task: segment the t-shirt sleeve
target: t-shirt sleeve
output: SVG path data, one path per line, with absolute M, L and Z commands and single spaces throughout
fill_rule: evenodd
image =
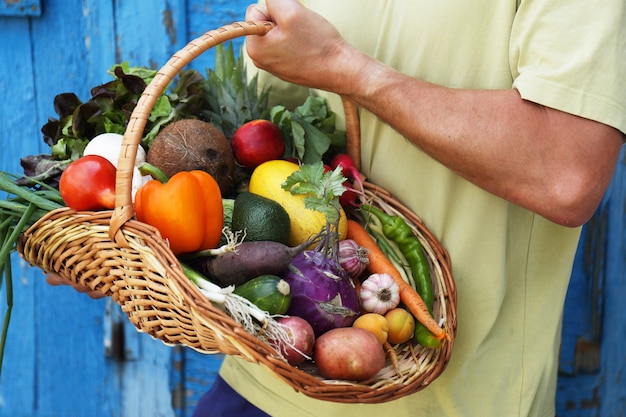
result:
M 626 134 L 626 6 L 623 0 L 603 0 L 599 2 L 590 2 L 586 0 L 522 0 L 515 18 L 510 43 L 510 64 L 514 81 L 513 85 L 524 99 L 612 126 Z

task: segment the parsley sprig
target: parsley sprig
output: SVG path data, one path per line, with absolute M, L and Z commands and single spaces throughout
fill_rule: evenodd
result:
M 289 191 L 295 195 L 305 195 L 304 200 L 305 208 L 315 210 L 324 214 L 326 221 L 326 234 L 323 243 L 327 252 L 337 254 L 338 236 L 338 229 L 341 216 L 341 208 L 339 197 L 347 190 L 343 184 L 346 180 L 342 173 L 342 169 L 340 166 L 331 171 L 327 171 L 321 161 L 313 164 L 302 164 L 299 170 L 292 173 L 281 186 L 285 190 Z

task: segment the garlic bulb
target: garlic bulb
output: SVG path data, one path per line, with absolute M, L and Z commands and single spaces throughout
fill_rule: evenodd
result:
M 384 314 L 393 308 L 397 307 L 400 301 L 400 292 L 399 287 L 392 277 L 388 274 L 384 273 L 370 275 L 361 285 L 360 294 L 361 305 L 364 311 L 376 313 L 380 314 Z

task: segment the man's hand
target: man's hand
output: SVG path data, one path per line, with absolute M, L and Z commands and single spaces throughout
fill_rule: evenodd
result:
M 273 21 L 277 26 L 264 36 L 251 36 L 246 39 L 246 50 L 253 63 L 259 68 L 267 71 L 286 81 L 308 87 L 320 89 L 340 94 L 350 89 L 349 82 L 360 82 L 360 79 L 353 80 L 352 76 L 357 68 L 362 66 L 361 62 L 373 61 L 348 43 L 334 26 L 322 16 L 303 6 L 296 0 L 267 0 L 265 4 L 252 5 L 247 8 L 246 20 L 257 21 Z
M 96 290 L 92 290 L 88 287 L 84 285 L 78 284 L 70 281 L 64 278 L 57 274 L 52 273 L 48 273 L 46 276 L 47 283 L 53 286 L 68 285 L 72 287 L 77 291 L 83 293 L 87 295 L 93 299 L 100 299 L 106 296 L 100 291 Z

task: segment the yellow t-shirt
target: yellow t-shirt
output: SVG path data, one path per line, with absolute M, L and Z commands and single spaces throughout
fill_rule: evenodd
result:
M 369 112 L 361 112 L 362 143 L 362 170 L 371 181 L 385 188 L 419 215 L 450 253 L 458 295 L 458 333 L 449 367 L 428 388 L 408 397 L 377 405 L 348 405 L 315 400 L 298 393 L 265 370 L 239 359 L 226 358 L 220 374 L 242 395 L 272 416 L 421 416 L 474 417 L 553 416 L 556 385 L 562 309 L 580 229 L 561 227 L 472 185 L 420 151 Z M 302 2 L 328 18 L 353 45 L 407 74 L 453 88 L 518 88 L 523 98 L 607 124 L 626 132 L 626 47 L 626 9 L 620 0 L 605 0 L 601 5 L 583 0 L 480 0 L 465 2 L 446 0 L 306 0 Z M 273 100 L 287 104 L 297 96 L 293 86 L 286 86 L 262 73 L 261 81 L 272 83 Z M 340 100 L 322 92 L 336 111 L 341 112 Z

